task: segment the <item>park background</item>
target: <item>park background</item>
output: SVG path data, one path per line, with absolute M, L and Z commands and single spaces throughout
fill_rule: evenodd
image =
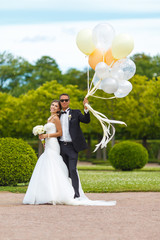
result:
M 158 1 L 132 1 L 128 3 L 125 0 L 108 2 L 101 1 L 87 2 L 79 1 L 75 4 L 72 0 L 66 3 L 62 1 L 57 2 L 53 1 L 22 1 L 15 0 L 14 4 L 7 1 L 1 1 L 0 12 L 1 49 L 0 56 L 0 138 L 12 137 L 13 138 L 21 138 L 27 142 L 35 149 L 37 156 L 41 154 L 42 150 L 42 145 L 32 133 L 33 127 L 40 124 L 45 124 L 49 114 L 50 103 L 54 99 L 58 99 L 61 93 L 66 92 L 71 96 L 71 108 L 83 110 L 83 106 L 82 102 L 87 90 L 87 71 L 88 65 L 87 60 L 84 55 L 80 52 L 76 45 L 76 36 L 79 30 L 87 27 L 92 28 L 99 23 L 106 22 L 110 23 L 116 30 L 116 34 L 125 32 L 132 35 L 135 41 L 135 47 L 132 53 L 129 57 L 135 62 L 137 70 L 135 76 L 130 80 L 134 88 L 127 97 L 121 99 L 105 100 L 89 98 L 89 102 L 93 108 L 103 113 L 110 119 L 114 119 L 124 121 L 128 127 L 116 125 L 116 131 L 115 138 L 108 144 L 107 149 L 100 149 L 95 153 L 93 153 L 95 146 L 102 138 L 102 129 L 95 117 L 91 116 L 91 123 L 87 125 L 82 124 L 81 126 L 89 146 L 87 150 L 79 153 L 79 161 L 89 161 L 97 164 L 105 164 L 104 168 L 99 167 L 99 170 L 105 170 L 110 163 L 107 161 L 109 152 L 113 145 L 124 140 L 129 140 L 140 143 L 146 148 L 149 154 L 149 162 L 155 163 L 159 163 L 160 155 L 160 100 L 159 96 L 160 82 L 160 58 L 159 51 L 160 31 L 159 26 L 160 20 L 159 15 L 160 5 Z M 99 89 L 97 95 L 104 97 L 111 97 Z M 90 80 L 95 72 L 90 68 Z M 97 189 L 104 191 L 99 185 Z M 150 190 L 154 190 L 151 186 Z
M 160 0 L 111 0 L 86 0 L 76 1 L 70 0 L 66 1 L 62 0 L 0 0 L 0 212 L 1 239 L 39 239 L 81 239 L 133 239 L 151 239 L 156 240 L 160 238 L 159 226 L 160 218 L 159 213 L 160 169 L 159 161 L 160 155 L 160 105 L 159 91 L 160 85 L 160 57 L 159 53 L 160 33 Z M 98 24 L 104 22 L 109 23 L 116 29 L 116 34 L 127 33 L 134 37 L 135 47 L 129 57 L 135 62 L 137 68 L 136 75 L 130 80 L 134 88 L 127 97 L 121 99 L 103 100 L 89 97 L 89 102 L 93 108 L 103 113 L 109 118 L 125 121 L 128 127 L 116 125 L 116 132 L 114 140 L 108 144 L 107 148 L 93 153 L 95 146 L 102 137 L 102 130 L 97 120 L 91 114 L 91 123 L 87 125 L 82 124 L 81 126 L 89 146 L 88 150 L 80 153 L 79 158 L 78 170 L 83 190 L 90 199 L 116 200 L 118 204 L 114 208 L 95 207 L 54 206 L 44 205 L 35 206 L 22 205 L 23 198 L 30 178 L 37 160 L 37 155 L 41 153 L 42 149 L 38 152 L 38 144 L 37 137 L 33 136 L 32 129 L 36 124 L 44 124 L 49 116 L 49 109 L 51 101 L 63 92 L 68 92 L 71 97 L 71 108 L 78 108 L 84 111 L 82 102 L 87 90 L 87 60 L 76 46 L 76 35 L 81 29 L 88 28 L 92 29 Z M 126 139 L 133 143 L 137 142 L 145 147 L 149 154 L 149 164 L 140 169 L 135 169 L 131 171 L 122 171 L 111 166 L 107 156 L 110 150 L 124 142 Z M 111 97 L 111 95 L 98 91 L 99 96 Z M 90 80 L 94 72 L 90 68 Z M 125 158 L 130 162 L 130 154 Z M 34 152 L 30 146 L 34 148 Z

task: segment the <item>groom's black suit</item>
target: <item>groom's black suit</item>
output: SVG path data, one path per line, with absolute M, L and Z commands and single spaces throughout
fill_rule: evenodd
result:
M 80 122 L 85 123 L 89 123 L 90 121 L 90 116 L 89 111 L 86 115 L 86 113 L 83 115 L 80 110 L 71 110 L 70 108 L 69 115 L 71 115 L 71 119 L 69 121 L 69 130 L 72 140 L 73 145 L 76 152 L 82 151 L 83 150 L 87 148 L 87 144 L 84 137 L 80 127 Z
M 87 123 L 91 122 L 90 121 L 90 116 L 89 112 L 87 113 L 82 114 L 80 110 L 74 110 L 70 109 L 68 118 L 69 120 L 69 131 L 72 141 L 73 142 L 68 142 L 68 143 L 60 141 L 61 153 L 62 157 L 68 168 L 69 172 L 69 174 L 72 180 L 72 184 L 75 191 L 75 197 L 79 197 L 79 183 L 76 166 L 77 166 L 78 156 L 78 152 L 87 148 L 87 144 L 84 137 L 80 127 L 80 122 Z

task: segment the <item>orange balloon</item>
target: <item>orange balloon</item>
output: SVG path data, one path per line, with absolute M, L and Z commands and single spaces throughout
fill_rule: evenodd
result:
M 109 67 L 112 63 L 112 65 L 111 68 L 113 65 L 118 59 L 114 59 L 114 57 L 113 57 L 111 48 L 108 50 L 107 51 L 104 56 L 104 61 Z
M 89 56 L 89 57 L 88 61 L 91 68 L 95 70 L 96 65 L 100 62 L 103 62 L 103 56 L 102 52 L 98 49 L 95 49 Z

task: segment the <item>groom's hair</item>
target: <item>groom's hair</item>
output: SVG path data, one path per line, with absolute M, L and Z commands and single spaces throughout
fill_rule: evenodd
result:
M 61 96 L 66 95 L 64 96 L 68 96 L 69 100 L 70 99 L 69 95 L 65 93 L 64 93 L 60 95 L 59 99 L 61 99 Z

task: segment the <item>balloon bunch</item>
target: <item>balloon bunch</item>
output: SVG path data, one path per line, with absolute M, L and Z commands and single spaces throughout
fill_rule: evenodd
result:
M 133 77 L 136 71 L 136 67 L 134 62 L 130 59 L 126 57 L 130 54 L 134 47 L 134 43 L 133 39 L 130 35 L 126 34 L 120 34 L 115 37 L 115 30 L 110 24 L 106 23 L 102 23 L 95 26 L 93 30 L 89 29 L 84 29 L 80 31 L 77 35 L 76 42 L 78 47 L 84 54 L 88 56 L 88 62 L 91 68 L 95 69 L 95 73 L 90 85 L 89 82 L 89 69 L 88 72 L 88 92 L 86 97 L 92 96 L 104 99 L 121 98 L 127 96 L 132 89 L 132 84 L 128 80 Z M 111 140 L 115 133 L 115 129 L 112 123 L 126 124 L 123 122 L 114 120 L 110 120 L 103 114 L 94 110 L 88 103 L 87 107 L 100 122 L 103 130 L 103 137 L 101 142 L 96 147 L 95 152 L 101 145 L 101 148 L 106 147 L 107 143 Z M 114 94 L 114 97 L 106 98 L 99 97 L 94 95 L 98 88 L 109 94 Z M 112 127 L 112 135 L 110 132 L 110 127 Z M 94 86 L 92 89 L 92 83 Z
M 93 30 L 89 29 L 84 29 L 80 31 L 77 35 L 76 42 L 79 49 L 86 55 L 88 55 L 88 62 L 91 68 L 95 69 L 95 74 L 93 78 L 93 84 L 95 85 L 100 81 L 101 83 L 99 84 L 97 89 L 100 89 L 109 94 L 114 94 L 116 98 L 121 98 L 127 96 L 132 89 L 132 84 L 128 80 L 133 77 L 136 71 L 136 67 L 134 62 L 130 59 L 126 57 L 130 54 L 134 47 L 134 43 L 133 39 L 130 35 L 126 34 L 120 34 L 115 37 L 115 31 L 111 25 L 107 23 L 97 24 Z

